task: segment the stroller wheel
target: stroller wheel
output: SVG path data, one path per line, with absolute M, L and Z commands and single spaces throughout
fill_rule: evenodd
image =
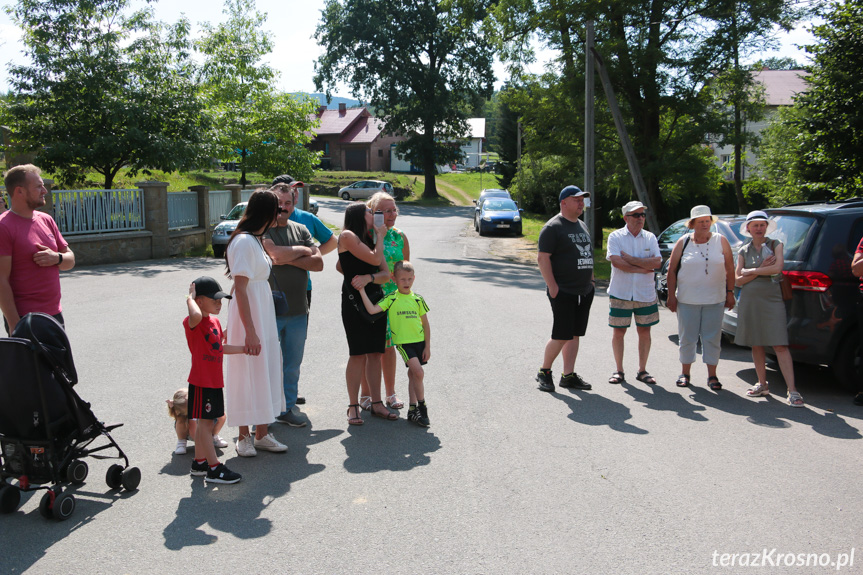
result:
M 134 491 L 139 485 L 141 478 L 141 473 L 138 467 L 130 467 L 122 472 L 122 482 L 123 488 L 127 491 Z
M 39 507 L 39 511 L 42 516 L 47 519 L 53 519 L 53 505 L 56 498 L 56 494 L 52 490 L 48 490 L 43 496 L 40 501 Z
M 81 460 L 73 460 L 68 467 L 66 475 L 69 482 L 78 485 L 84 482 L 88 474 L 88 466 L 86 462 Z
M 122 482 L 123 466 L 118 464 L 112 464 L 109 468 L 106 474 L 106 482 L 109 488 L 114 489 L 118 489 L 122 486 Z
M 74 497 L 68 493 L 61 493 L 55 498 L 53 506 L 53 516 L 55 520 L 62 521 L 69 518 L 74 511 L 76 504 Z
M 15 512 L 17 510 L 20 503 L 20 491 L 18 487 L 8 484 L 4 482 L 0 483 L 0 513 L 7 514 Z

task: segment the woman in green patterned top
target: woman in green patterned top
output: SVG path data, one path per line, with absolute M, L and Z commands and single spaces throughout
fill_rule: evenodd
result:
M 394 226 L 398 214 L 398 210 L 394 198 L 385 192 L 377 192 L 367 202 L 368 207 L 373 211 L 382 211 L 384 215 L 384 222 L 388 230 L 384 240 L 385 259 L 391 274 L 395 264 L 399 261 L 406 260 L 410 261 L 410 248 L 408 240 L 405 234 Z M 383 378 L 386 390 L 386 405 L 394 409 L 400 409 L 404 407 L 404 403 L 399 400 L 395 392 L 395 386 L 397 355 L 392 343 L 389 325 L 387 325 L 386 349 L 382 359 Z M 371 399 L 367 383 L 363 377 L 360 403 L 363 408 L 367 410 L 371 403 Z M 393 292 L 398 288 L 391 278 L 382 288 L 385 296 Z

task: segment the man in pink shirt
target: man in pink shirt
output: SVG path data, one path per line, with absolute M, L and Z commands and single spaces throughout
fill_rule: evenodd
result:
M 8 334 L 13 329 L 21 317 L 31 312 L 42 312 L 53 316 L 64 325 L 60 301 L 61 296 L 59 270 L 71 270 L 75 264 L 74 255 L 63 238 L 52 217 L 37 210 L 46 204 L 45 198 L 48 192 L 40 175 L 40 169 L 32 164 L 11 167 L 4 175 L 6 189 L 9 199 L 9 210 L 0 215 L 0 305 Z

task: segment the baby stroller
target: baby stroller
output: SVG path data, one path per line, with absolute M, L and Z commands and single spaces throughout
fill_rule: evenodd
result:
M 141 474 L 138 468 L 129 466 L 128 458 L 108 432 L 123 424 L 106 425 L 96 419 L 88 403 L 84 402 L 72 388 L 78 381 L 67 336 L 60 324 L 52 316 L 32 312 L 21 319 L 9 338 L 0 339 L 0 479 L 0 513 L 12 513 L 18 509 L 22 491 L 46 490 L 38 509 L 44 517 L 65 520 L 74 512 L 76 503 L 72 494 L 63 491 L 63 485 L 83 483 L 88 474 L 88 465 L 82 458 L 123 459 L 124 465 L 112 464 L 107 471 L 106 482 L 111 489 L 135 490 L 140 482 Z M 117 456 L 99 453 L 116 448 Z M 108 440 L 106 444 L 92 447 L 102 437 Z

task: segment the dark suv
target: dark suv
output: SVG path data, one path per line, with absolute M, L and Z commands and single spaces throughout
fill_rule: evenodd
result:
M 784 272 L 790 278 L 794 297 L 786 303 L 790 350 L 795 361 L 812 364 L 825 364 L 831 367 L 839 382 L 848 389 L 858 389 L 858 343 L 856 305 L 859 281 L 851 273 L 851 263 L 854 252 L 863 234 L 863 199 L 855 198 L 850 200 L 833 202 L 804 202 L 766 211 L 777 223 L 777 230 L 769 235 L 784 242 Z M 733 337 L 737 326 L 737 309 L 724 312 L 723 332 Z

